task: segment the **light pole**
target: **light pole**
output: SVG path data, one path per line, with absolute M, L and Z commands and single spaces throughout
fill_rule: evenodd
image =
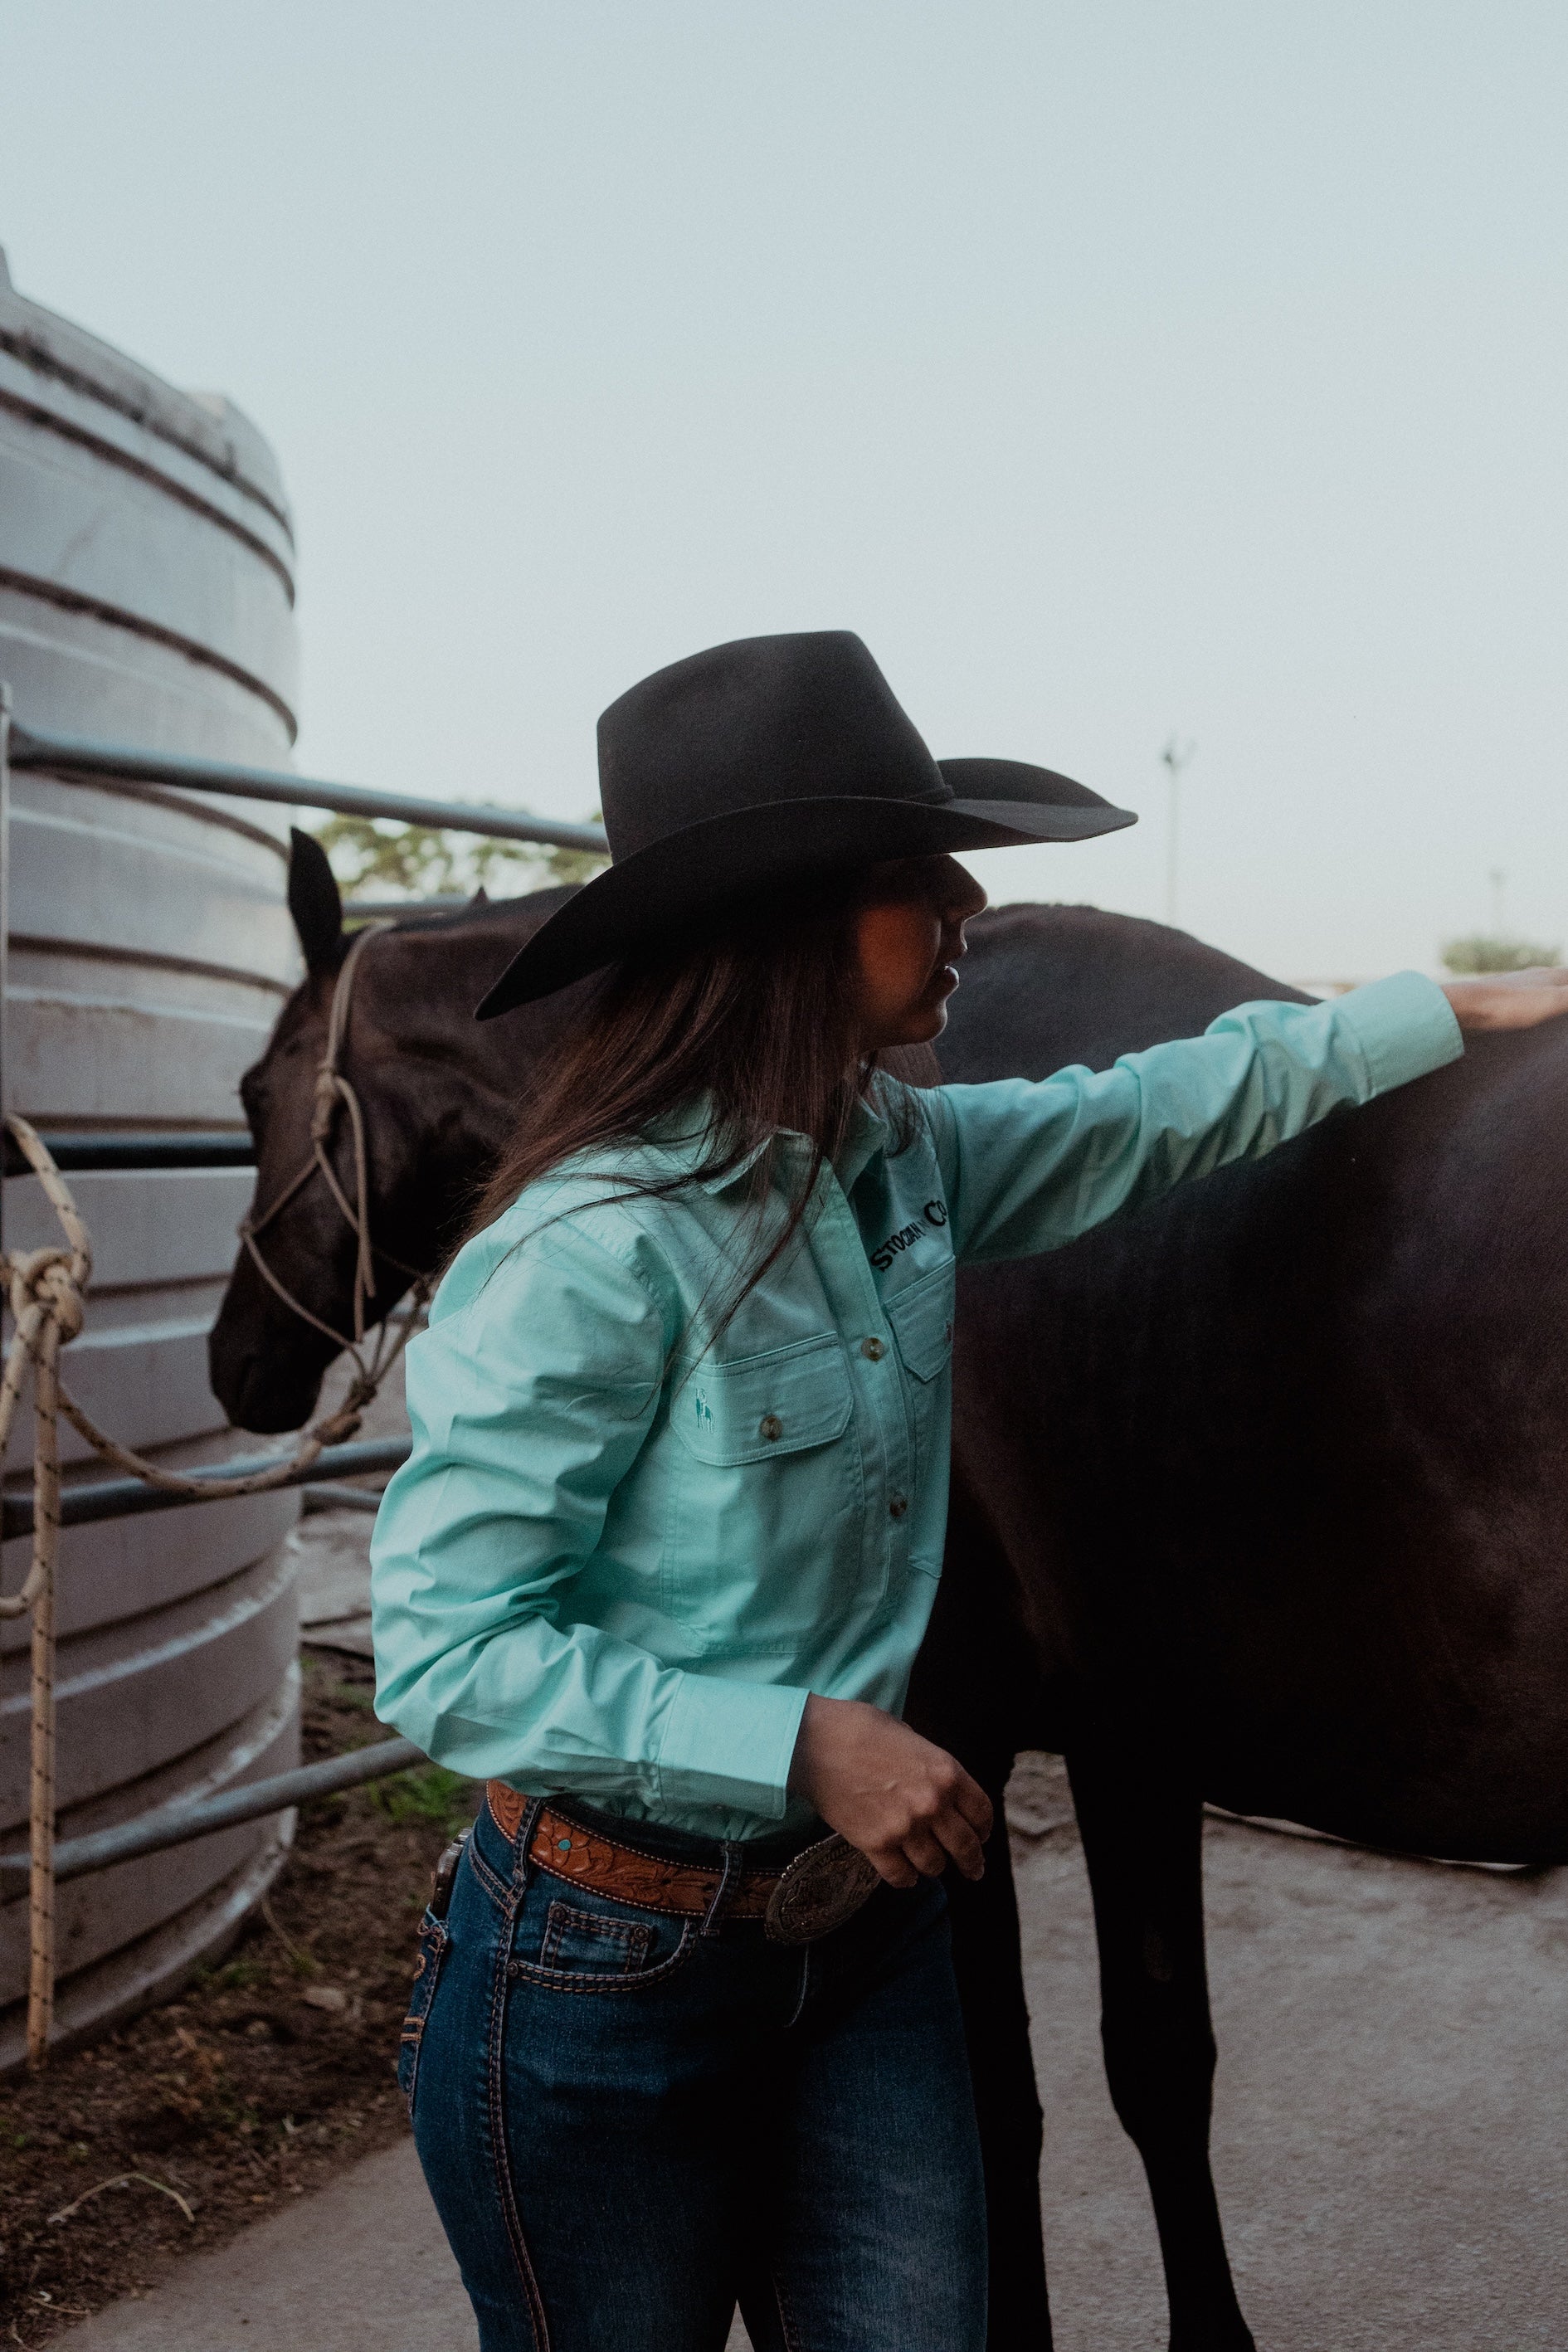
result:
M 1495 867 L 1489 870 L 1489 877 L 1491 890 L 1491 929 L 1493 938 L 1500 940 L 1505 935 L 1504 914 L 1504 892 L 1507 877 L 1503 869 Z
M 1189 740 L 1184 746 L 1179 745 L 1177 737 L 1173 733 L 1160 755 L 1169 775 L 1169 813 L 1167 851 L 1166 921 L 1173 927 L 1177 923 L 1178 902 L 1179 815 L 1180 775 L 1195 752 L 1195 742 Z

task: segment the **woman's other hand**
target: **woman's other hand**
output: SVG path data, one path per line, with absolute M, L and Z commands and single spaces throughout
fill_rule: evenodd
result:
M 806 1702 L 790 1774 L 790 1788 L 806 1798 L 825 1822 L 869 1859 L 886 1883 L 910 1888 L 920 1875 L 939 1876 L 950 1857 L 972 1881 L 984 1874 L 982 1845 L 993 1827 L 993 1808 L 984 1790 L 954 1758 L 874 1705 L 811 1696 Z
M 1463 1033 L 1528 1028 L 1568 1012 L 1568 967 L 1536 967 L 1511 973 L 1492 975 L 1447 983 L 1444 988 Z

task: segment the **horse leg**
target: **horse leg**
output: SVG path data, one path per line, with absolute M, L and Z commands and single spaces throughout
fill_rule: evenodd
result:
M 1002 1799 L 1017 1748 L 1028 1744 L 1040 1707 L 1030 1643 L 1018 1619 L 1016 1588 L 957 1463 L 950 1503 L 946 1556 L 930 1629 L 916 1661 L 905 1717 L 914 1728 L 957 1757 L 985 1790 L 996 1811 L 984 1879 L 974 1885 L 952 1868 L 946 1874 L 954 1969 L 963 2016 L 986 2185 L 990 2259 L 988 2352 L 1050 2352 L 1052 2337 L 1041 2234 L 1038 2174 L 1042 2133 L 1023 1981 L 1018 1919 Z
M 1169 1761 L 1096 1746 L 1069 1755 L 1068 1768 L 1089 1876 L 1099 1942 L 1105 2064 L 1113 2104 L 1146 2168 L 1165 2269 L 1171 2319 L 1170 2352 L 1256 2352 L 1232 2281 L 1209 2161 L 1209 2136 L 1215 2051 L 1206 1987 L 1202 1895 L 1202 1803 L 1193 1790 L 1172 1784 Z
M 947 1873 L 954 1966 L 963 2010 L 984 2168 L 990 2249 L 987 2352 L 1051 2352 L 1052 2336 L 1041 2229 L 1039 2175 L 1043 2124 L 1034 2073 L 1022 1972 L 1018 1916 L 1002 1801 L 1005 1771 L 984 1778 L 996 1810 L 996 1828 L 987 1848 L 985 1874 L 978 1885 Z

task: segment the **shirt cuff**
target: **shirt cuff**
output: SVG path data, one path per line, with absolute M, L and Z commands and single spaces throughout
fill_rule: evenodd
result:
M 808 1691 L 799 1688 L 732 1680 L 687 1672 L 679 1674 L 679 1685 L 668 1716 L 657 1765 L 660 1796 L 667 1801 L 744 1809 L 770 1821 L 783 1818 L 788 1800 L 788 1776 Z
M 1366 1064 L 1372 1095 L 1383 1094 L 1461 1057 L 1465 1048 L 1458 1020 L 1445 993 L 1436 982 L 1415 971 L 1404 971 L 1357 988 L 1334 1003 L 1336 1022 L 1350 1032 Z

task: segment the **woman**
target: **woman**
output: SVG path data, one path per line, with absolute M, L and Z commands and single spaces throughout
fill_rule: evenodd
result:
M 490 1785 L 486 1807 L 426 1916 L 401 2068 L 421 2158 L 491 2352 L 700 2352 L 722 2346 L 737 2296 L 758 2352 L 978 2352 L 985 2340 L 984 2207 L 973 2108 L 947 1948 L 942 1872 L 981 1875 L 991 1807 L 963 1768 L 898 1720 L 940 1574 L 946 1505 L 954 1263 L 1047 1250 L 1184 1178 L 1250 1154 L 1458 1055 L 1461 1025 L 1526 1025 L 1568 1003 L 1560 987 L 1437 986 L 1407 973 L 1322 1006 L 1254 1005 L 1102 1073 L 917 1092 L 878 1070 L 881 1055 L 938 1035 L 980 891 L 951 851 L 1099 834 L 1132 820 L 1061 776 L 1005 761 L 934 762 L 858 638 L 834 634 L 742 641 L 658 672 L 604 714 L 599 757 L 613 866 L 538 929 L 479 1009 L 485 1018 L 608 968 L 542 1076 L 407 1363 L 415 1451 L 383 1503 L 374 1552 L 378 1710 L 436 1758 Z

